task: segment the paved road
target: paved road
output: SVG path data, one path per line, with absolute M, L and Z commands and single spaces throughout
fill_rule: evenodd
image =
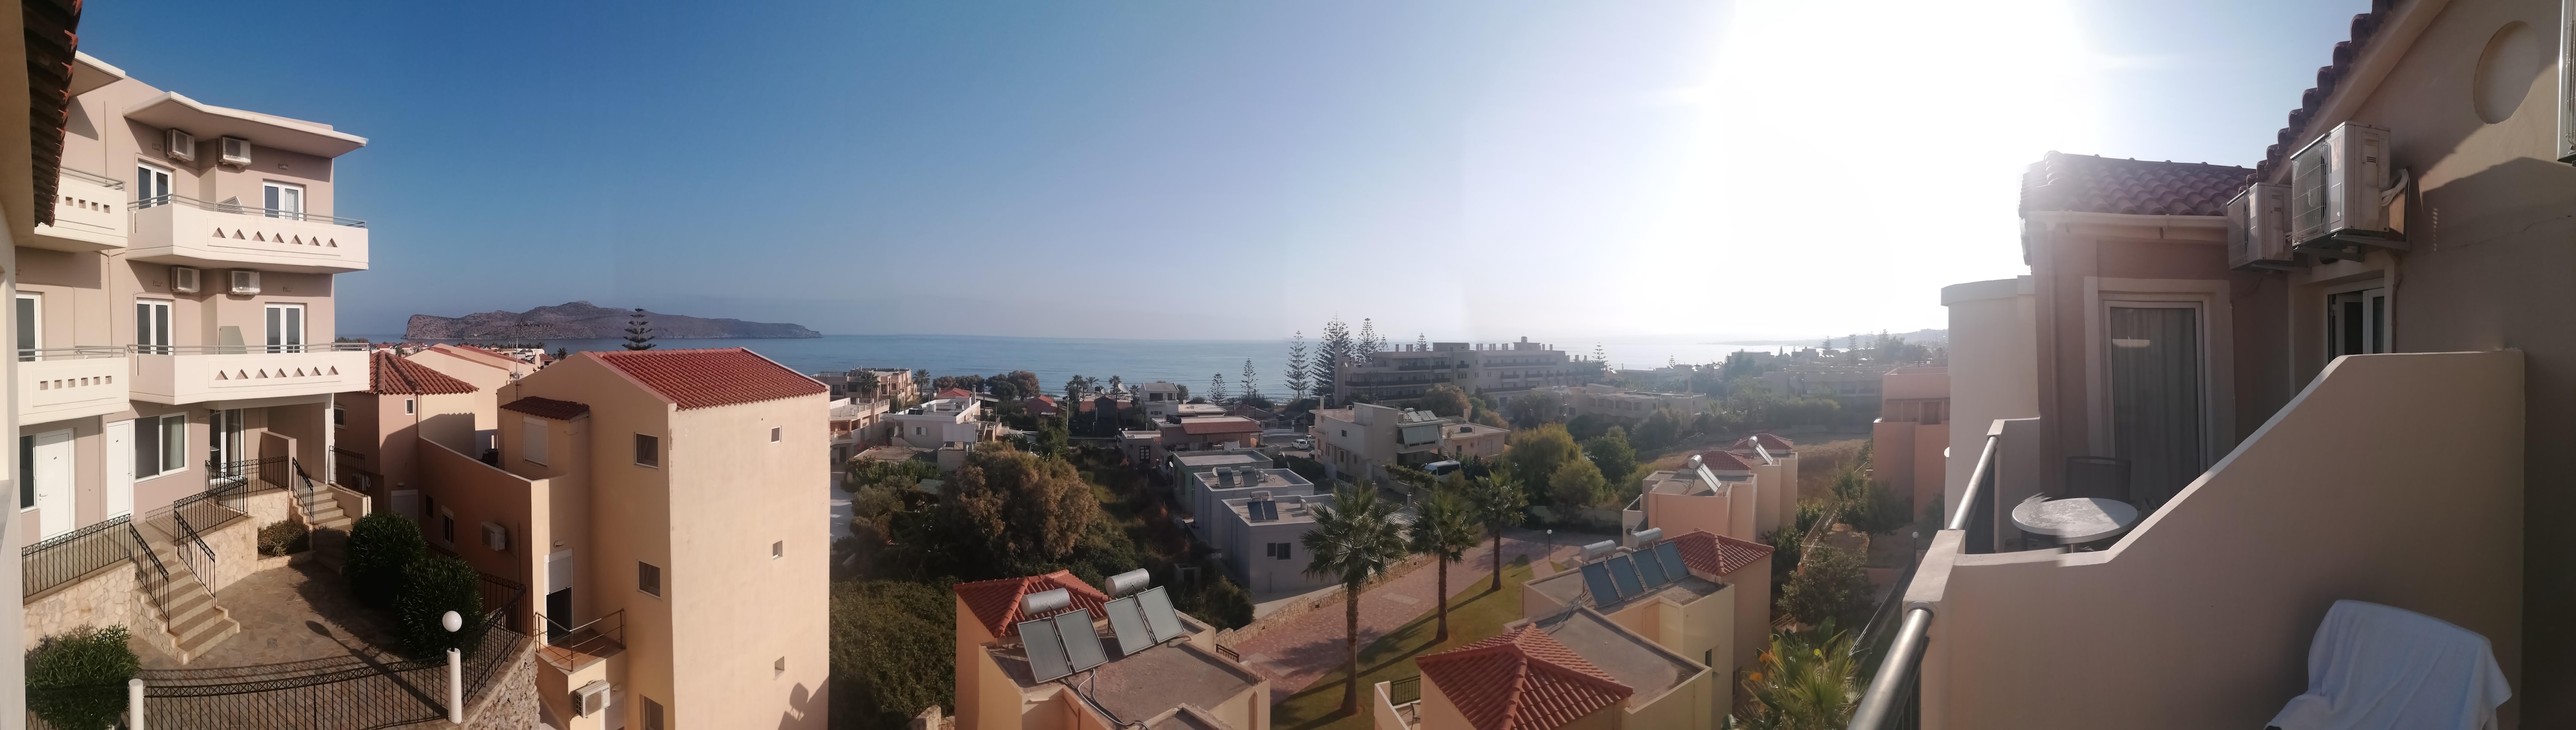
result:
M 1302 690 L 1345 662 L 1345 612 L 1338 604 L 1313 610 L 1288 622 L 1269 626 L 1260 633 L 1234 644 L 1246 663 L 1271 680 L 1272 702 L 1279 701 Z M 1432 597 L 1436 592 L 1437 570 L 1427 566 L 1364 592 L 1360 602 L 1359 643 L 1364 647 L 1434 608 Z M 1485 589 L 1490 583 L 1492 544 L 1489 539 L 1467 554 L 1463 562 L 1451 566 L 1450 587 L 1453 597 Z M 1502 546 L 1505 563 L 1524 555 L 1539 564 L 1548 540 L 1539 530 L 1507 530 Z M 1573 545 L 1607 538 L 1603 536 L 1572 536 L 1562 533 L 1556 536 L 1556 553 L 1561 559 L 1576 549 Z

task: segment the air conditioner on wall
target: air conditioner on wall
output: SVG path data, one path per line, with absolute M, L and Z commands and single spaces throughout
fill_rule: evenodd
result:
M 166 158 L 178 162 L 194 162 L 195 141 L 192 135 L 179 129 L 165 129 L 165 138 L 164 153 Z
M 2295 251 L 2333 260 L 2361 258 L 2366 247 L 2375 246 L 2403 250 L 2407 247 L 2403 235 L 2390 229 L 2384 195 L 2389 187 L 2390 155 L 2388 130 L 2348 122 L 2335 127 L 2292 156 L 2289 209 Z
M 249 270 L 231 270 L 230 275 L 230 293 L 234 295 L 255 295 L 261 292 L 260 272 Z
M 188 294 L 198 293 L 201 288 L 201 270 L 190 267 L 173 266 L 170 270 L 170 284 L 173 291 L 177 293 Z
M 251 164 L 251 146 L 247 139 L 227 136 L 221 138 L 220 161 L 224 165 L 247 166 Z
M 2292 268 L 2298 263 L 2292 249 L 2288 225 L 2288 185 L 2256 183 L 2243 190 L 2227 204 L 2230 267 L 2239 270 Z
M 509 548 L 509 542 L 508 531 L 504 526 L 491 522 L 482 523 L 485 547 L 497 552 L 507 552 Z
M 594 680 L 573 691 L 572 702 L 579 716 L 586 717 L 596 716 L 605 711 L 611 700 L 611 685 L 603 680 Z

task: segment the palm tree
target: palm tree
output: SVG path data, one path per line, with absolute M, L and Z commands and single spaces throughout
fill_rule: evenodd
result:
M 1369 581 L 1384 574 L 1390 566 L 1408 554 L 1403 523 L 1395 517 L 1393 505 L 1379 501 L 1373 488 L 1336 489 L 1330 505 L 1315 505 L 1314 528 L 1300 536 L 1300 542 L 1311 556 L 1305 574 L 1338 579 L 1346 591 L 1346 652 L 1348 667 L 1342 713 L 1352 716 L 1358 712 L 1357 680 L 1360 672 L 1357 630 L 1360 592 Z
M 1435 644 L 1449 639 L 1447 620 L 1447 565 L 1463 558 L 1463 552 L 1476 544 L 1478 527 L 1473 519 L 1467 502 L 1457 489 L 1441 488 L 1434 490 L 1428 498 L 1417 505 L 1417 517 L 1410 527 L 1410 547 L 1414 553 L 1433 555 L 1436 561 L 1438 618 Z
M 1501 590 L 1500 574 L 1503 561 L 1500 546 L 1503 528 L 1518 525 L 1524 520 L 1528 503 L 1527 494 L 1506 463 L 1497 463 L 1489 475 L 1474 481 L 1469 487 L 1465 496 L 1471 521 L 1484 525 L 1494 540 L 1492 590 Z
M 1759 705 L 1755 715 L 1741 717 L 1744 727 L 1792 730 L 1842 728 L 1856 707 L 1860 689 L 1856 681 L 1857 660 L 1851 650 L 1852 636 L 1836 630 L 1831 618 L 1812 631 L 1774 633 L 1770 647 L 1761 654 L 1758 670 L 1745 679 Z

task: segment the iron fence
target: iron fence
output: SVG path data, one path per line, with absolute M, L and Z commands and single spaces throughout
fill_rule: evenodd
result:
M 126 538 L 131 520 L 130 516 L 121 516 L 93 524 L 22 548 L 23 597 L 31 597 L 131 558 L 134 547 Z

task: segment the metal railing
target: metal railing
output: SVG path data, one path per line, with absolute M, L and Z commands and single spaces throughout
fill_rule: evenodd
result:
M 287 456 L 287 464 L 292 473 L 289 486 L 299 504 L 308 523 L 313 519 L 318 505 L 320 488 L 301 465 L 300 460 Z
M 62 177 L 83 181 L 112 189 L 121 190 L 125 189 L 125 182 L 97 174 L 62 166 L 59 170 Z
M 23 597 L 31 597 L 131 558 L 133 547 L 126 542 L 126 527 L 131 521 L 130 516 L 121 516 L 86 526 L 22 548 Z
M 124 346 L 76 346 L 72 347 L 40 348 L 19 348 L 17 357 L 21 362 L 125 357 L 129 349 Z
M 1388 695 L 1390 704 L 1399 706 L 1421 700 L 1421 678 L 1419 674 L 1413 676 L 1392 680 L 1388 688 Z
M 127 345 L 122 348 L 128 353 L 143 355 L 211 355 L 340 352 L 363 352 L 372 348 L 369 343 L 334 343 L 283 344 L 279 345 L 257 344 L 223 345 L 164 345 L 144 344 Z
M 138 529 L 129 519 L 125 526 L 125 532 L 132 546 L 139 584 L 143 586 L 163 621 L 167 622 L 171 618 L 168 607 L 171 578 L 166 567 Z
M 578 671 L 580 656 L 602 657 L 623 647 L 623 609 L 602 616 L 579 626 L 566 626 L 542 614 L 538 614 L 546 628 L 545 635 L 546 649 L 540 650 L 540 658 L 564 672 Z
M 1906 611 L 1868 687 L 1864 691 L 1847 727 L 1851 730 L 1911 730 L 1920 726 L 1922 661 L 1928 645 L 1928 630 L 1935 616 L 1929 607 L 1916 607 Z M 1963 549 L 1974 552 L 1980 520 L 1984 523 L 1987 551 L 1991 551 L 1995 471 L 1999 436 L 1989 433 L 1961 500 L 1944 529 L 1966 531 L 1968 539 Z M 1905 593 L 1911 579 L 1899 583 L 1896 594 Z
M 131 202 L 132 208 L 139 209 L 168 205 L 181 205 L 214 212 L 321 222 L 347 227 L 366 228 L 366 221 L 302 212 L 267 208 L 263 206 L 210 202 L 173 194 L 140 198 Z
M 211 593 L 217 585 L 214 570 L 217 566 L 217 557 L 188 519 L 178 511 L 174 510 L 171 515 L 181 534 L 174 539 L 174 547 L 182 562 L 202 585 Z
M 446 720 L 447 659 L 440 657 L 388 662 L 352 657 L 257 666 L 144 671 L 147 726 L 159 730 L 290 727 L 329 730 L 367 730 Z M 499 626 L 498 616 L 486 614 L 486 629 L 464 658 L 464 693 L 468 703 L 496 689 L 493 685 L 519 657 L 528 637 Z

